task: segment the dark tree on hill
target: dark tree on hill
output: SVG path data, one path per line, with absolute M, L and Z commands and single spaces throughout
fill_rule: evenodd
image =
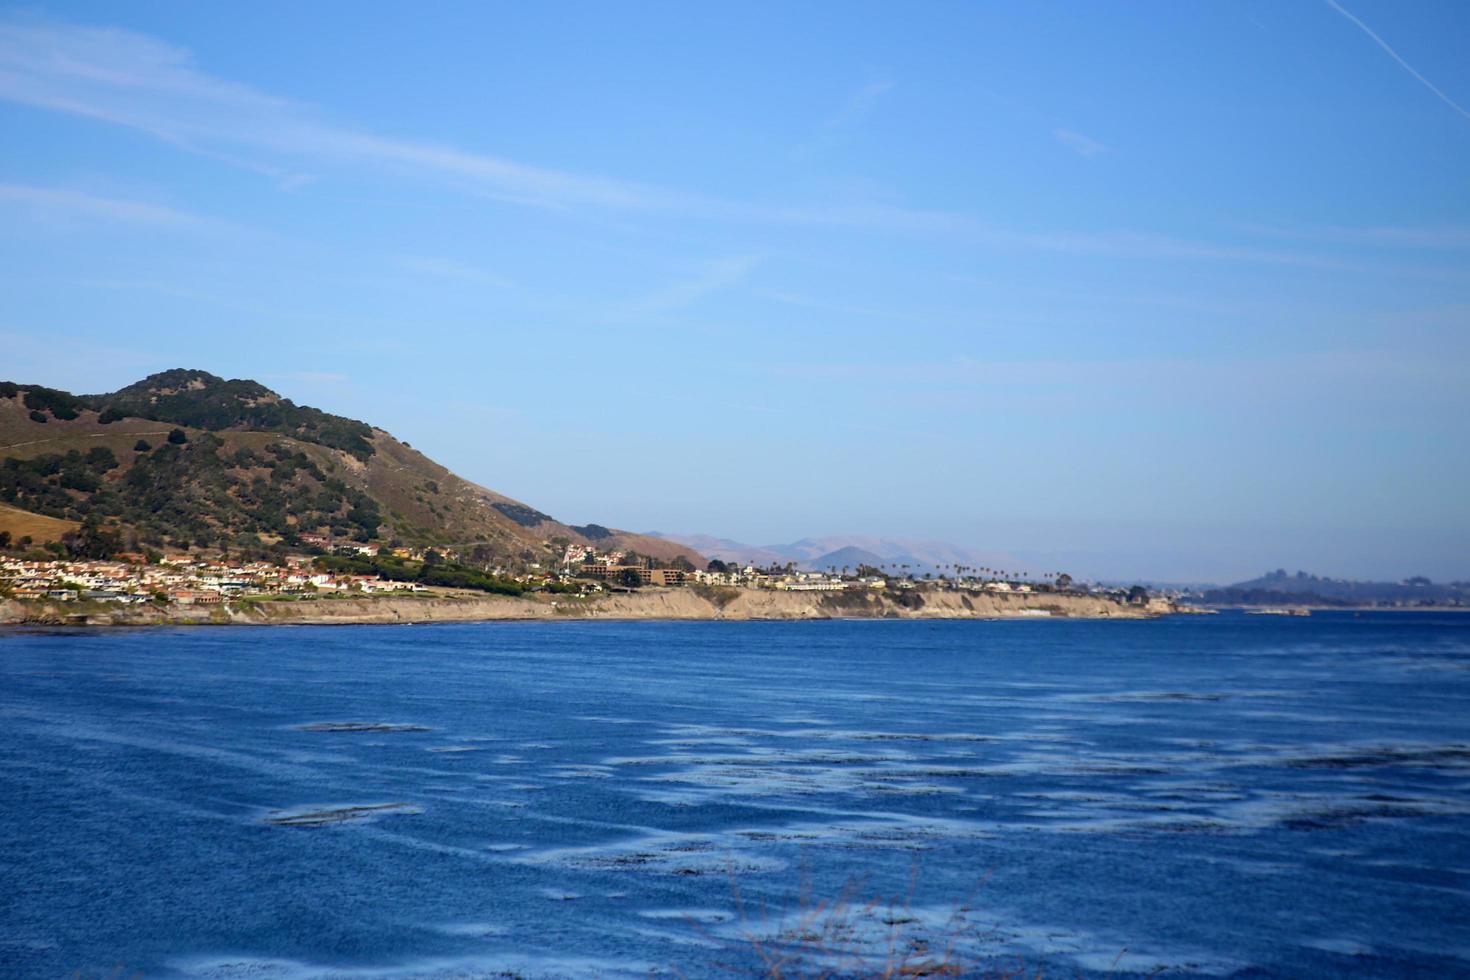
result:
M 641 584 L 641 579 L 636 569 L 632 568 L 623 568 L 618 575 L 618 583 L 626 587 L 633 588 L 638 588 Z
M 1056 579 L 1056 587 L 1060 590 L 1064 591 L 1070 588 L 1073 583 L 1072 577 L 1066 573 L 1060 573 Z
M 730 567 L 724 562 L 717 558 L 709 560 L 707 567 L 707 571 L 715 573 L 727 573 Z
M 110 557 L 121 548 L 120 536 L 117 531 L 103 528 L 91 520 L 83 523 L 78 530 L 66 532 L 62 537 L 62 544 L 71 557 L 89 559 L 105 559 Z
M 11 542 L 11 532 L 7 530 L 8 531 L 0 531 L 0 550 L 9 549 Z
M 1140 585 L 1134 585 L 1128 591 L 1127 598 L 1130 603 L 1140 603 L 1146 601 L 1148 597 L 1148 590 L 1144 587 Z
M 695 570 L 694 565 L 684 555 L 678 555 L 669 562 L 669 566 L 673 568 L 687 573 Z
M 34 422 L 44 424 L 47 422 L 47 416 L 42 412 L 38 410 L 34 410 L 29 413 L 29 418 Z
M 168 442 L 177 445 L 185 444 L 188 440 L 187 434 L 182 429 L 174 428 L 168 434 L 167 438 Z
M 67 421 L 76 419 L 80 409 L 85 407 L 84 403 L 76 396 L 60 390 L 41 387 L 32 387 L 26 391 L 23 400 L 26 407 L 35 411 L 50 411 L 57 419 Z
M 519 504 L 503 502 L 495 502 L 490 506 L 523 527 L 533 528 L 544 522 L 548 522 L 552 520 L 549 516 L 532 508 Z
M 133 447 L 135 452 L 148 452 L 152 448 L 150 443 L 143 439 L 139 439 Z

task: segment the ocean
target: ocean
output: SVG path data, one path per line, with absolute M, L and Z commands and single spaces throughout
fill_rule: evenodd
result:
M 1342 977 L 1470 976 L 1470 616 L 1420 613 L 1320 613 L 1304 619 L 1227 614 L 1153 621 L 600 623 L 0 631 L 0 977 L 212 977 L 743 976 L 778 958 L 786 975 L 872 975 L 887 967 L 947 964 L 965 975 Z

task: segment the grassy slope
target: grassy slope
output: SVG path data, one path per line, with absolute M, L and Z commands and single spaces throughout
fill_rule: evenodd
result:
M 518 554 L 528 550 L 544 556 L 542 541 L 559 536 L 580 543 L 592 543 L 565 525 L 549 520 L 527 529 L 493 507 L 520 503 L 463 479 L 381 430 L 374 430 L 375 453 L 365 463 L 343 451 L 269 432 L 224 430 L 214 433 L 225 442 L 224 454 L 245 446 L 260 452 L 266 445 L 285 443 L 311 457 L 324 472 L 368 493 L 379 503 L 393 533 L 412 543 L 468 546 L 483 542 L 499 553 Z M 0 457 L 24 458 L 103 446 L 111 450 L 122 465 L 105 476 L 108 481 L 122 481 L 136 457 L 133 446 L 141 438 L 157 447 L 175 425 L 131 417 L 103 425 L 94 410 L 81 411 L 75 420 L 32 421 L 19 396 L 7 399 L 0 398 Z M 601 548 L 628 547 L 657 558 L 670 559 L 681 553 L 703 568 L 704 559 L 686 546 L 620 531 L 615 537 L 594 543 Z M 57 535 L 75 524 L 57 520 L 46 533 Z M 180 426 L 195 440 L 201 430 Z M 34 520 L 55 521 L 39 515 L 29 515 Z
M 592 542 L 567 525 L 549 519 L 527 529 L 495 509 L 494 504 L 525 506 L 519 502 L 464 479 L 380 430 L 375 430 L 374 443 L 378 450 L 367 465 L 367 489 L 384 505 L 385 513 L 395 509 L 415 525 L 442 526 L 456 544 L 469 544 L 482 534 L 497 542 L 517 547 L 535 547 L 545 540 L 561 536 L 577 543 L 593 543 L 602 548 L 632 548 L 642 554 L 666 560 L 682 554 L 702 568 L 706 560 L 691 549 L 677 543 L 620 531 L 612 538 Z
M 0 502 L 0 531 L 8 531 L 16 541 L 25 536 L 31 537 L 35 543 L 59 540 L 64 533 L 74 529 L 78 526 L 75 522 L 62 520 L 17 509 Z
M 173 426 L 161 422 L 130 418 L 104 425 L 98 422 L 98 412 L 82 411 L 76 420 L 62 421 L 52 418 L 45 423 L 34 422 L 29 417 L 29 412 L 17 398 L 0 400 L 0 458 L 9 457 L 29 458 L 46 453 L 63 453 L 75 449 L 83 452 L 95 446 L 107 446 L 121 459 L 132 455 L 132 447 L 141 437 L 155 445 L 164 440 Z

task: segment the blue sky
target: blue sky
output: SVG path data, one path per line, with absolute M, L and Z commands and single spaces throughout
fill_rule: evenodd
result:
M 262 380 L 290 397 L 382 425 L 466 476 L 569 520 L 769 542 L 841 532 L 936 538 L 1094 575 L 1229 579 L 1280 566 L 1346 575 L 1470 577 L 1470 4 L 1371 0 L 1227 3 L 672 4 L 408 5 L 341 3 L 3 5 L 0 20 L 0 376 L 85 391 L 107 390 L 178 365 Z

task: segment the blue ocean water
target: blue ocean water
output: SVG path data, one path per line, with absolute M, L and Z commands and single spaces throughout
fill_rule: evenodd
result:
M 978 975 L 1023 964 L 1028 976 L 1470 976 L 1470 615 L 1339 613 L 1295 619 L 1233 615 L 1134 622 L 587 623 L 0 632 L 0 975 L 199 977 L 740 975 L 771 954 L 851 973 L 900 958 L 948 957 Z

